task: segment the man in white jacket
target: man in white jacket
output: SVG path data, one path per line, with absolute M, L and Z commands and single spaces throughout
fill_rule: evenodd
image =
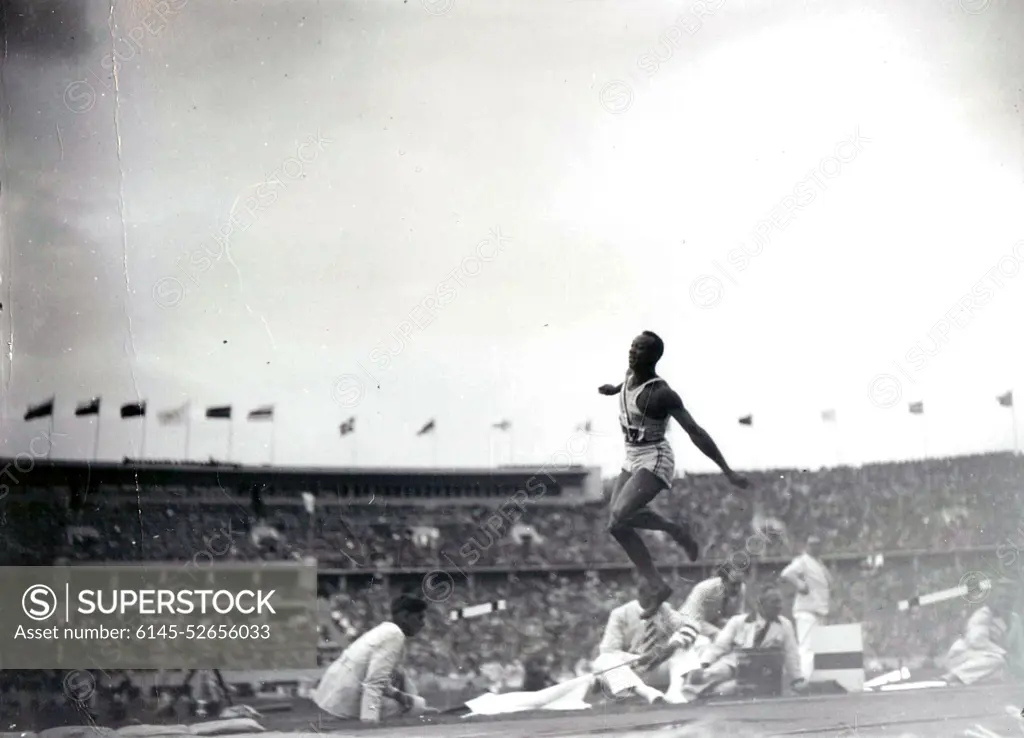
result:
M 761 592 L 756 613 L 735 615 L 730 619 L 711 644 L 700 653 L 701 667 L 690 673 L 687 691 L 691 696 L 713 690 L 722 695 L 735 694 L 739 650 L 758 648 L 782 648 L 785 660 L 785 671 L 792 689 L 802 691 L 804 683 L 801 673 L 796 635 L 792 623 L 781 615 L 783 603 L 782 594 L 775 587 L 767 587 Z
M 809 680 L 812 676 L 814 664 L 814 653 L 811 646 L 812 634 L 819 625 L 824 625 L 829 612 L 832 579 L 830 573 L 820 559 L 820 539 L 816 536 L 809 536 L 804 553 L 797 557 L 782 571 L 780 578 L 793 585 L 797 592 L 793 607 L 793 616 L 800 653 L 801 667 L 803 678 Z
M 610 614 L 593 668 L 597 672 L 604 672 L 599 678 L 612 696 L 617 698 L 631 692 L 644 698 L 651 704 L 664 700 L 664 693 L 645 681 L 666 684 L 670 682 L 671 666 L 684 656 L 683 651 L 675 651 L 659 664 L 649 669 L 641 658 L 650 654 L 655 649 L 666 646 L 672 634 L 683 625 L 683 617 L 666 603 L 662 604 L 654 616 L 647 620 L 641 618 L 643 608 L 638 599 L 616 608 Z
M 417 695 L 413 684 L 400 668 L 406 639 L 416 635 L 424 628 L 427 605 L 426 601 L 411 595 L 403 594 L 394 599 L 391 606 L 391 618 L 361 636 L 348 647 L 336 661 L 329 666 L 312 695 L 312 699 L 319 708 L 338 719 L 357 719 L 366 723 L 379 723 L 385 719 L 401 716 L 414 716 L 436 711 L 427 707 L 425 701 Z
M 723 564 L 716 568 L 713 576 L 695 585 L 677 614 L 675 633 L 669 638 L 668 643 L 648 653 L 643 662 L 652 672 L 667 662 L 670 687 L 665 695 L 665 701 L 676 704 L 688 701 L 683 689 L 686 674 L 699 666 L 699 659 L 702 651 L 718 633 L 717 623 L 743 609 L 743 602 L 745 589 L 743 572 L 728 564 Z

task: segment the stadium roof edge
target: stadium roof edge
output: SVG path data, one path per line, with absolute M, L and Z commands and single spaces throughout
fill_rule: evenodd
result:
M 546 471 L 556 474 L 587 474 L 594 468 L 584 465 L 575 465 L 564 467 L 549 467 L 542 464 L 498 467 L 447 467 L 441 468 L 419 467 L 302 467 L 292 466 L 246 465 L 230 463 L 188 462 L 169 460 L 140 460 L 126 459 L 122 462 L 79 460 L 33 460 L 33 468 L 43 468 L 71 470 L 80 469 L 122 471 L 133 468 L 151 471 L 209 472 L 238 473 L 249 474 L 254 473 L 278 475 L 353 476 L 392 476 L 420 475 L 424 476 L 493 475 L 520 476 L 524 474 Z M 0 464 L 15 465 L 16 459 L 0 459 Z

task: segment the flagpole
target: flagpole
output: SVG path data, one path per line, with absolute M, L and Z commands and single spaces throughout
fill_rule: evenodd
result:
M 54 429 L 54 408 L 52 407 L 49 415 L 48 428 L 49 426 L 48 445 L 46 459 L 50 461 L 53 443 Z
M 754 470 L 759 471 L 761 470 L 760 451 L 760 447 L 755 436 L 753 423 L 749 429 L 751 435 L 753 446 Z
M 184 460 L 188 461 L 190 457 L 190 442 L 191 416 L 190 407 L 186 407 L 185 412 L 185 439 Z
M 838 419 L 833 420 L 836 463 L 836 468 L 842 465 L 841 439 L 838 424 Z
M 145 458 L 146 434 L 146 421 L 147 417 L 145 413 L 141 416 L 142 424 L 142 432 L 140 448 L 140 460 Z
M 233 456 L 233 420 L 229 416 L 228 431 L 227 463 L 231 463 Z
M 1013 434 L 1013 451 L 1014 455 L 1018 454 L 1018 437 L 1017 424 L 1015 410 L 1015 401 L 1014 403 L 1012 397 L 1010 406 L 1011 412 L 1011 418 Z
M 924 456 L 924 460 L 928 460 L 929 457 L 928 452 L 928 439 L 927 424 L 925 416 L 925 413 L 921 413 L 922 434 L 923 438 Z
M 751 465 L 751 471 L 755 472 L 759 470 L 759 459 L 758 446 L 754 437 L 754 429 L 753 422 L 750 424 L 745 426 L 747 435 L 750 440 L 750 446 L 749 444 L 750 454 L 749 458 Z
M 93 460 L 98 462 L 98 452 L 100 436 L 100 428 L 101 416 L 99 410 L 97 410 L 94 438 L 94 449 Z

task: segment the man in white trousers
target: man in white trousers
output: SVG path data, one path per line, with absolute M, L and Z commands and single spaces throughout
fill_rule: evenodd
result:
M 824 625 L 829 612 L 830 590 L 832 582 L 831 574 L 819 558 L 821 543 L 817 536 L 809 536 L 803 553 L 792 561 L 781 573 L 780 578 L 792 584 L 797 592 L 793 607 L 793 616 L 799 648 L 802 677 L 809 682 L 814 669 L 814 654 L 811 644 L 812 634 L 819 625 Z
M 648 621 L 641 618 L 643 608 L 638 600 L 634 600 L 611 611 L 599 649 L 599 655 L 592 665 L 595 672 L 605 672 L 598 677 L 610 694 L 617 698 L 633 693 L 653 704 L 664 700 L 664 694 L 645 680 L 664 685 L 670 682 L 672 666 L 686 655 L 678 649 L 652 668 L 647 668 L 652 652 L 667 645 L 670 637 L 683 625 L 683 617 L 665 602 Z
M 406 639 L 416 635 L 424 628 L 427 602 L 417 597 L 404 593 L 393 600 L 391 606 L 391 618 L 356 639 L 326 671 L 312 695 L 312 700 L 320 709 L 334 717 L 374 724 L 390 718 L 402 716 L 416 716 L 437 711 L 427 707 L 424 699 L 418 695 L 412 682 L 400 668 Z
M 701 651 L 707 647 L 718 633 L 717 623 L 743 610 L 743 601 L 745 589 L 743 572 L 725 563 L 718 567 L 713 576 L 695 585 L 678 613 L 677 628 L 666 644 L 645 655 L 643 662 L 652 672 L 663 664 L 668 664 L 669 687 L 664 697 L 667 702 L 677 704 L 685 702 L 689 699 L 684 690 L 686 674 L 699 668 Z

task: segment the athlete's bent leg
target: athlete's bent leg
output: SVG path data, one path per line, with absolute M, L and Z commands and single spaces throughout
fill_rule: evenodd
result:
M 641 617 L 649 619 L 671 595 L 671 588 L 662 580 L 655 567 L 650 553 L 639 534 L 634 529 L 631 520 L 635 514 L 646 506 L 667 486 L 665 482 L 647 469 L 639 469 L 628 480 L 612 497 L 610 503 L 609 531 L 623 548 L 642 576 L 651 586 L 652 590 L 647 597 L 640 597 L 644 610 Z
M 644 508 L 634 513 L 629 520 L 631 527 L 639 529 L 661 531 L 669 534 L 672 539 L 683 548 L 691 561 L 696 561 L 699 556 L 699 546 L 693 535 L 691 528 L 688 524 L 673 522 L 655 511 L 648 508 Z
M 657 571 L 650 553 L 639 534 L 627 526 L 613 523 L 609 527 L 609 531 L 624 550 L 643 578 L 657 591 L 666 586 Z

